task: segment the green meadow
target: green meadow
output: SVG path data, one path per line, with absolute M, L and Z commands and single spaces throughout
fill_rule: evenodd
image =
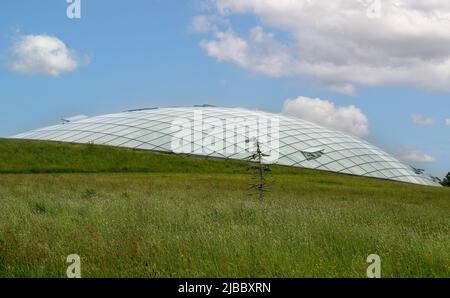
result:
M 311 170 L 274 166 L 270 175 L 271 189 L 263 201 L 249 194 L 248 185 L 252 181 L 246 162 L 202 158 L 98 146 L 28 141 L 0 140 L 0 277 L 66 277 L 66 257 L 72 253 L 81 256 L 81 277 L 366 277 L 366 257 L 372 253 L 381 256 L 381 277 L 450 277 L 450 189 L 415 185 Z

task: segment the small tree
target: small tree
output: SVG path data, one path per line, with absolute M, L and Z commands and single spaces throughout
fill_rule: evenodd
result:
M 269 164 L 264 164 L 264 157 L 271 156 L 263 152 L 261 144 L 258 139 L 254 139 L 255 147 L 256 149 L 247 159 L 257 164 L 249 167 L 249 171 L 250 170 L 254 171 L 254 175 L 253 179 L 257 181 L 250 184 L 249 188 L 257 191 L 260 200 L 264 200 L 265 194 L 268 190 L 268 183 L 266 178 L 266 174 L 271 171 Z M 251 141 L 247 138 L 246 142 L 248 143 Z
M 443 186 L 450 187 L 450 172 L 449 172 L 442 181 L 441 183 Z

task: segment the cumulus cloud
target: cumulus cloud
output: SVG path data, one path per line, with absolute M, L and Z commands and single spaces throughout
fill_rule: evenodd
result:
M 215 32 L 215 40 L 211 41 L 202 41 L 201 46 L 205 49 L 209 56 L 217 58 L 220 61 L 229 61 L 251 70 L 255 72 L 264 74 L 276 77 L 281 76 L 285 73 L 285 67 L 289 62 L 290 58 L 288 52 L 284 52 L 288 49 L 275 41 L 272 34 L 265 33 L 261 27 L 256 27 L 251 30 L 248 41 L 239 37 L 233 31 L 221 32 Z
M 445 123 L 446 121 L 446 125 L 450 126 L 450 117 L 449 119 L 446 119 Z
M 54 36 L 44 35 L 26 35 L 17 37 L 14 42 L 11 49 L 13 55 L 12 60 L 9 64 L 10 68 L 18 73 L 44 75 L 58 76 L 63 73 L 67 72 L 71 72 L 75 70 L 83 63 L 74 53 L 74 51 L 69 49 L 64 42 Z
M 283 107 L 283 114 L 300 118 L 331 128 L 346 132 L 361 137 L 367 137 L 369 133 L 369 129 L 368 118 L 357 107 L 353 106 L 338 107 L 333 103 L 327 100 L 323 100 L 318 98 L 309 98 L 301 96 L 295 99 L 285 101 Z
M 201 45 L 208 55 L 222 61 L 227 61 L 254 72 L 271 76 L 291 76 L 304 75 L 317 78 L 322 84 L 335 91 L 351 95 L 356 93 L 355 85 L 372 86 L 409 85 L 421 88 L 450 91 L 450 10 L 450 2 L 434 0 L 429 1 L 413 0 L 360 0 L 356 1 L 342 0 L 329 1 L 325 0 L 312 1 L 308 0 L 209 0 L 213 15 L 229 19 L 229 25 L 219 30 L 214 31 L 212 36 L 205 38 Z M 234 15 L 247 15 L 256 16 L 260 23 L 247 34 L 236 34 L 232 28 Z M 283 39 L 270 32 L 282 32 Z
M 430 163 L 435 161 L 435 158 L 418 150 L 408 150 L 400 154 L 400 159 L 401 159 L 407 162 L 416 163 Z
M 415 115 L 411 115 L 411 122 L 416 125 L 425 126 L 429 126 L 433 124 L 434 122 L 435 121 L 431 118 L 423 116 L 418 114 L 413 114 Z

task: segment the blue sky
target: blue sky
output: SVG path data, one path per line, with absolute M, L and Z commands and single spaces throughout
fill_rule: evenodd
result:
M 337 108 L 354 105 L 367 119 L 368 132 L 365 138 L 389 152 L 402 157 L 412 152 L 432 159 L 411 158 L 411 163 L 424 168 L 433 174 L 441 177 L 450 170 L 450 127 L 445 121 L 450 118 L 450 91 L 450 79 L 433 79 L 433 75 L 439 76 L 438 72 L 430 72 L 430 79 L 424 78 L 428 73 L 418 73 L 419 68 L 398 60 L 392 60 L 410 67 L 410 77 L 392 76 L 394 83 L 388 84 L 382 78 L 387 75 L 368 71 L 363 74 L 379 78 L 370 81 L 351 74 L 346 78 L 356 92 L 340 92 L 331 86 L 348 86 L 346 81 L 320 73 L 301 69 L 307 53 L 301 47 L 309 42 L 314 44 L 316 39 L 308 40 L 289 23 L 279 23 L 280 16 L 270 14 L 268 7 L 239 6 L 231 1 L 218 1 L 218 6 L 229 5 L 227 13 L 221 13 L 217 7 L 206 7 L 203 1 L 160 1 L 138 0 L 126 2 L 99 0 L 81 0 L 81 19 L 69 19 L 66 14 L 68 4 L 63 0 L 40 1 L 4 0 L 0 5 L 0 136 L 6 137 L 38 127 L 59 123 L 61 118 L 80 114 L 93 115 L 143 107 L 164 106 L 187 106 L 206 103 L 221 106 L 237 106 L 280 113 L 287 99 L 305 98 L 327 100 Z M 62 41 L 78 61 L 76 68 L 54 75 L 19 71 L 10 65 L 18 57 L 13 48 L 26 36 L 50 36 Z M 287 71 L 285 65 L 269 65 L 276 55 L 292 55 L 288 58 L 289 64 L 300 65 Z M 339 50 L 339 40 L 335 40 L 336 48 L 330 48 L 308 58 L 326 60 Z M 433 124 L 413 124 L 412 114 L 432 119 Z M 226 47 L 233 42 L 246 43 L 245 56 L 236 47 Z M 193 28 L 193 19 L 205 17 L 204 28 Z M 380 52 L 395 47 L 399 49 L 400 45 L 386 45 L 374 40 L 374 44 L 380 46 Z M 361 56 L 357 62 L 373 69 L 373 64 Z M 433 47 L 434 40 L 429 38 L 429 47 Z M 285 16 L 302 18 L 302 14 Z M 427 52 L 426 47 L 417 57 Z

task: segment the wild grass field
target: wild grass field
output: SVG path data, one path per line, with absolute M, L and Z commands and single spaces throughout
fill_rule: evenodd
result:
M 251 179 L 245 162 L 207 159 L 89 145 L 77 145 L 47 142 L 0 140 L 0 277 L 65 277 L 67 268 L 66 257 L 70 254 L 80 254 L 82 277 L 365 277 L 367 266 L 366 259 L 369 254 L 378 254 L 381 258 L 382 277 L 450 277 L 450 189 L 420 186 L 311 170 L 275 166 L 270 177 L 273 187 L 263 202 L 248 195 L 248 184 Z

